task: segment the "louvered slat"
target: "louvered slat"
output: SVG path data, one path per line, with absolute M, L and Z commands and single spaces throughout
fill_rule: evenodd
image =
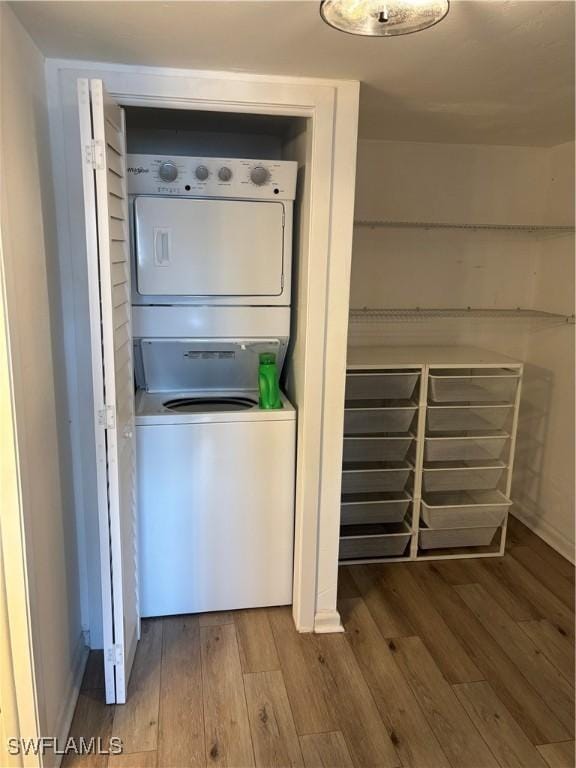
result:
M 113 195 L 108 194 L 108 204 L 109 214 L 111 218 L 122 221 L 126 219 L 125 209 L 123 200 Z
M 131 339 L 130 327 L 128 323 L 124 323 L 115 328 L 115 349 L 119 348 L 127 341 Z
M 115 349 L 115 366 L 120 369 L 127 361 L 131 359 L 132 351 L 131 343 L 127 342 L 117 349 Z
M 129 293 L 128 288 L 126 283 L 113 286 L 112 291 L 112 297 L 113 307 L 119 309 L 124 304 L 129 304 Z
M 120 156 L 122 155 L 122 140 L 117 130 L 107 122 L 105 128 L 105 138 L 107 146 L 115 153 Z
M 124 197 L 124 191 L 122 181 L 118 175 L 113 172 L 109 171 L 108 174 L 108 187 L 109 193 L 121 199 L 125 198 Z
M 109 229 L 111 241 L 111 247 L 112 249 L 117 242 L 126 242 L 126 230 L 125 223 L 116 219 L 110 219 L 109 224 Z M 125 260 L 125 254 L 122 250 L 122 259 L 112 259 L 114 260 Z
M 119 177 L 123 179 L 124 177 L 124 168 L 122 158 L 121 156 L 111 152 L 108 155 L 107 159 L 108 169 Z
M 125 331 L 127 335 L 126 338 L 130 338 L 129 312 L 123 304 L 124 310 L 125 311 L 121 311 L 123 307 L 118 308 L 118 311 L 114 312 L 113 320 L 114 328 L 115 332 L 119 332 L 124 326 L 128 325 L 128 327 Z M 125 339 L 121 342 L 124 343 Z
M 111 275 L 113 287 L 119 285 L 123 283 L 127 283 L 128 278 L 126 262 L 118 262 L 116 263 L 112 263 L 111 268 Z

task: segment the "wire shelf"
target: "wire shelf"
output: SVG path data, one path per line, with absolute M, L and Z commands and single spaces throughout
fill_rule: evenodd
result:
M 525 232 L 562 233 L 575 232 L 574 226 L 566 225 L 509 224 L 465 224 L 434 222 L 419 222 L 403 221 L 381 220 L 355 220 L 353 224 L 357 227 L 380 228 L 441 229 L 482 230 L 491 230 Z
M 404 321 L 415 321 L 437 319 L 460 319 L 464 318 L 487 319 L 501 319 L 519 320 L 557 324 L 574 324 L 576 316 L 519 308 L 510 309 L 454 308 L 439 309 L 429 308 L 365 308 L 350 309 L 350 320 L 354 322 L 376 322 L 381 320 Z

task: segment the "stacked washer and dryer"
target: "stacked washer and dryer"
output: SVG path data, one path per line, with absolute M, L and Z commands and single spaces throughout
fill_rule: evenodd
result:
M 281 410 L 263 410 L 258 407 L 258 368 L 260 352 L 274 352 L 280 371 L 288 348 L 290 322 L 293 204 L 296 186 L 296 163 L 286 161 L 129 155 L 127 165 L 131 215 L 133 328 L 136 392 L 140 607 L 142 617 L 287 604 L 292 603 L 296 411 L 283 394 Z

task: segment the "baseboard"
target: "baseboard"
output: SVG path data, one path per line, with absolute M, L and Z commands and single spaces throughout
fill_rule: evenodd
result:
M 59 745 L 64 745 L 68 736 L 80 690 L 89 652 L 89 648 L 85 644 L 84 639 L 84 632 L 79 635 L 74 653 L 66 693 L 64 697 L 59 715 L 57 719 L 57 726 L 53 735 L 57 737 Z M 55 768 L 59 768 L 62 760 L 62 755 L 56 755 L 54 764 Z
M 314 633 L 336 633 L 345 631 L 342 625 L 339 613 L 337 610 L 325 610 L 316 612 L 314 622 Z
M 567 538 L 557 529 L 545 520 L 540 518 L 535 519 L 528 514 L 522 505 L 516 502 L 514 506 L 513 515 L 517 518 L 533 532 L 548 544 L 563 557 L 573 564 L 575 564 L 575 553 L 573 544 L 565 539 Z

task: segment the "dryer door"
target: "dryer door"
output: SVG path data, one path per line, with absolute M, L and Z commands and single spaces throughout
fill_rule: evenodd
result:
M 281 296 L 283 284 L 284 206 L 282 202 L 140 196 L 135 201 L 137 288 L 139 294 L 150 296 L 222 297 L 229 296 Z

